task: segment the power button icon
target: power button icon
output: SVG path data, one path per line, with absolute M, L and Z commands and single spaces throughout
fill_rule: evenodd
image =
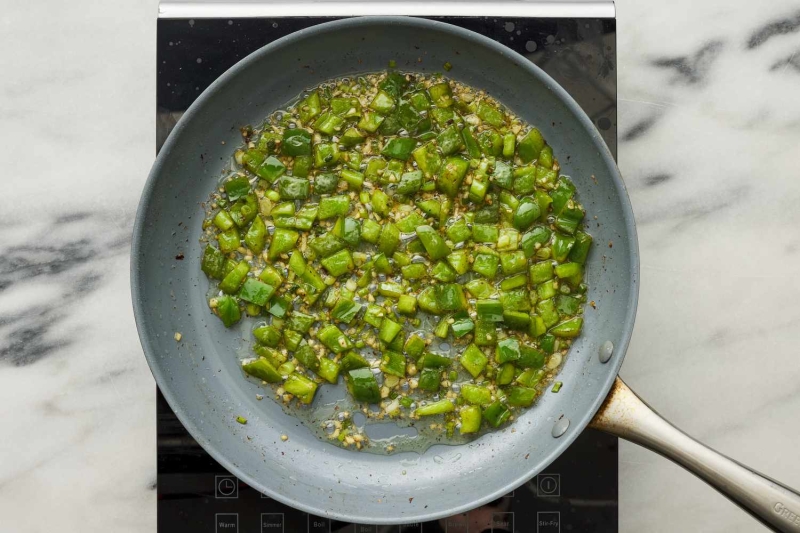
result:
M 539 497 L 560 497 L 560 474 L 539 474 L 537 477 L 537 492 Z
M 235 476 L 227 475 L 219 475 L 215 477 L 215 495 L 216 499 L 238 499 L 238 481 Z

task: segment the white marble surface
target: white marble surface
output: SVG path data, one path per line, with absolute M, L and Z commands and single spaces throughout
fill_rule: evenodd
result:
M 155 2 L 76 2 L 5 3 L 0 11 L 0 178 L 4 193 L 0 198 L 0 419 L 0 532 L 155 531 L 155 429 L 154 384 L 139 347 L 129 300 L 128 251 L 131 223 L 141 188 L 154 155 Z M 648 2 L 618 1 L 620 163 L 638 220 L 642 260 L 641 298 L 633 340 L 622 373 L 631 386 L 675 423 L 707 443 L 769 475 L 800 488 L 800 357 L 800 208 L 800 3 L 783 1 L 757 3 L 741 0 Z M 763 529 L 703 484 L 661 458 L 624 442 L 621 447 L 620 516 L 622 532 L 749 532 Z

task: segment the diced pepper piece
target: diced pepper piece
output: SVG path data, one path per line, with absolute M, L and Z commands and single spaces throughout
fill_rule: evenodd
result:
M 493 225 L 483 224 L 474 224 L 472 230 L 473 240 L 478 243 L 496 243 L 499 237 L 499 231 L 497 227 Z
M 466 241 L 472 237 L 472 230 L 467 223 L 465 218 L 460 218 L 447 227 L 446 234 L 449 239 L 455 243 L 463 242 Z
M 499 385 L 506 385 L 510 384 L 513 380 L 515 373 L 515 366 L 512 362 L 502 364 L 496 374 L 496 383 Z
M 318 143 L 313 146 L 314 164 L 316 168 L 323 168 L 336 166 L 339 162 L 341 158 L 341 154 L 339 151 L 338 144 L 334 143 Z
M 528 263 L 523 251 L 519 250 L 514 252 L 504 252 L 500 254 L 500 260 L 504 275 L 512 275 L 526 271 Z
M 311 135 L 307 130 L 295 128 L 293 129 L 289 128 L 284 131 L 281 147 L 283 155 L 294 156 L 311 155 Z
M 376 379 L 372 372 L 369 368 L 357 368 L 348 371 L 346 379 L 348 391 L 355 400 L 370 403 L 378 403 L 380 400 L 380 390 Z
M 437 179 L 437 188 L 450 197 L 455 197 L 458 193 L 464 178 L 469 168 L 469 162 L 461 157 L 453 156 L 446 159 Z
M 445 240 L 441 237 L 437 231 L 430 226 L 427 225 L 423 225 L 416 228 L 416 232 L 423 244 L 430 258 L 435 261 L 443 258 L 451 252 L 450 248 L 446 245 Z
M 301 253 L 297 250 L 292 252 L 289 261 L 289 268 L 299 277 L 318 291 L 323 291 L 327 286 L 322 279 L 318 272 L 311 266 L 307 264 Z
M 392 255 L 400 244 L 400 232 L 396 225 L 391 223 L 387 223 L 382 226 L 377 244 L 379 251 L 388 256 Z
M 339 328 L 334 325 L 330 324 L 321 329 L 317 334 L 319 341 L 331 351 L 336 354 L 346 351 L 352 348 L 352 342 Z
M 526 164 L 536 159 L 545 145 L 545 141 L 540 131 L 536 128 L 532 128 L 517 145 L 517 154 L 522 162 Z
M 527 257 L 532 257 L 539 248 L 549 242 L 551 235 L 551 231 L 543 226 L 538 226 L 523 235 L 521 242 L 521 248 Z
M 420 357 L 423 352 L 426 345 L 425 341 L 420 337 L 416 334 L 411 334 L 407 340 L 404 346 L 404 350 L 407 355 L 416 360 Z
M 502 127 L 505 123 L 505 116 L 497 107 L 485 101 L 481 101 L 478 105 L 477 110 L 477 115 L 485 122 L 495 127 Z
M 293 351 L 297 350 L 303 340 L 303 336 L 302 333 L 292 330 L 288 329 L 284 329 L 283 332 L 284 343 L 288 349 Z
M 362 368 L 369 368 L 369 362 L 357 353 L 353 351 L 348 351 L 342 358 L 340 362 L 341 371 L 348 372 L 355 369 Z
M 255 328 L 253 331 L 254 336 L 258 342 L 265 345 L 273 348 L 277 346 L 281 339 L 281 335 L 278 329 L 269 325 L 265 325 Z
M 460 361 L 461 365 L 475 378 L 482 373 L 488 363 L 488 359 L 478 347 L 474 344 L 470 344 L 461 356 Z
M 449 316 L 445 316 L 440 319 L 437 325 L 434 330 L 434 335 L 440 338 L 446 338 L 448 334 L 449 328 L 449 324 L 448 320 L 451 318 Z
M 228 200 L 234 202 L 246 196 L 250 191 L 250 180 L 245 176 L 237 176 L 225 182 L 224 187 Z M 228 228 L 220 228 L 224 230 Z
M 437 143 L 443 155 L 447 156 L 455 153 L 461 150 L 462 144 L 462 137 L 460 132 L 454 124 L 442 130 L 437 137 Z
M 448 367 L 452 364 L 452 360 L 448 357 L 426 351 L 417 362 L 417 366 L 420 368 L 437 368 L 439 369 Z
M 274 233 L 270 245 L 268 253 L 268 258 L 272 261 L 276 260 L 281 255 L 290 251 L 293 249 L 299 238 L 299 234 L 295 231 L 281 228 L 277 228 Z
M 427 277 L 428 273 L 428 268 L 425 264 L 418 263 L 407 265 L 401 268 L 402 277 L 409 280 L 420 279 Z
M 381 362 L 380 368 L 383 373 L 403 378 L 406 374 L 406 360 L 404 355 L 400 353 L 391 351 L 386 351 L 383 355 Z
M 282 381 L 283 378 L 273 365 L 263 358 L 260 358 L 243 364 L 242 368 L 245 373 L 263 381 L 271 383 L 276 383 Z
M 317 383 L 305 376 L 299 373 L 293 372 L 288 376 L 283 385 L 285 391 L 297 397 L 299 401 L 305 404 L 309 404 L 312 402 L 317 389 Z
M 515 152 L 516 139 L 516 135 L 512 132 L 507 132 L 503 137 L 503 147 L 502 154 L 504 158 L 509 159 L 513 159 Z
M 458 338 L 462 337 L 470 332 L 474 329 L 474 323 L 467 312 L 463 311 L 455 314 L 453 318 L 453 323 L 451 324 L 451 328 L 455 337 Z
M 349 250 L 344 249 L 326 258 L 323 258 L 320 262 L 322 265 L 332 276 L 337 277 L 352 271 L 355 267 L 352 256 Z
M 352 321 L 362 308 L 362 304 L 357 303 L 350 299 L 340 298 L 331 311 L 331 317 L 335 319 L 348 324 L 352 322 Z
M 383 308 L 377 305 L 369 304 L 363 318 L 366 323 L 373 326 L 377 328 L 381 325 L 385 312 Z
M 381 230 L 381 225 L 378 223 L 370 219 L 366 219 L 362 221 L 360 237 L 365 241 L 369 243 L 373 244 L 377 243 Z
M 222 297 L 218 297 L 216 311 L 219 317 L 225 326 L 229 327 L 238 322 L 241 317 L 241 312 L 237 300 L 232 297 L 224 294 Z
M 404 292 L 402 285 L 389 281 L 381 282 L 378 286 L 378 293 L 383 296 L 394 299 L 398 299 Z
M 393 97 L 385 91 L 380 90 L 369 104 L 370 108 L 383 115 L 390 113 L 395 108 L 395 102 Z
M 419 416 L 429 416 L 453 412 L 455 408 L 454 404 L 448 399 L 445 398 L 417 408 L 415 412 Z
M 318 217 L 321 220 L 337 217 L 341 217 L 346 216 L 350 209 L 350 198 L 346 195 L 341 195 L 337 196 L 325 197 L 320 200 L 319 206 Z
M 575 234 L 577 229 L 586 214 L 583 208 L 572 200 L 569 200 L 564 208 L 558 216 L 557 216 L 554 224 L 557 229 L 571 235 Z
M 318 375 L 330 383 L 335 384 L 338 382 L 338 376 L 341 368 L 340 364 L 326 357 L 324 357 L 319 359 L 319 368 L 315 371 Z
M 272 298 L 270 306 L 267 310 L 270 314 L 274 316 L 279 318 L 284 317 L 289 307 L 289 303 L 282 297 L 277 296 Z
M 559 262 L 564 262 L 569 254 L 575 243 L 575 237 L 565 235 L 559 232 L 556 232 L 553 241 L 552 248 L 553 258 Z
M 553 326 L 558 322 L 559 318 L 558 312 L 555 308 L 555 304 L 554 299 L 550 298 L 539 301 L 536 305 L 537 314 L 541 317 L 547 327 L 549 328 Z
M 441 213 L 441 201 L 434 199 L 428 200 L 420 200 L 416 201 L 416 206 L 422 210 L 425 214 L 431 217 L 439 218 Z
M 556 337 L 567 338 L 573 338 L 578 336 L 582 330 L 583 318 L 579 317 L 573 317 L 561 323 L 550 329 L 550 333 Z
M 231 216 L 228 212 L 224 210 L 220 210 L 215 216 L 213 220 L 214 225 L 223 231 L 229 230 L 234 227 L 234 222 Z
M 448 108 L 452 106 L 454 102 L 451 89 L 449 83 L 445 81 L 431 86 L 428 90 L 431 100 L 437 107 L 444 108 Z
M 516 386 L 511 386 L 506 391 L 506 402 L 511 406 L 526 407 L 530 407 L 538 394 L 536 389 Z
M 513 222 L 515 227 L 520 230 L 524 230 L 530 227 L 541 215 L 541 211 L 538 203 L 532 197 L 525 197 L 520 202 L 514 214 Z
M 425 368 L 420 372 L 420 376 L 418 382 L 418 389 L 431 392 L 436 392 L 440 389 L 441 375 L 441 370 L 437 368 Z
M 495 361 L 500 364 L 516 361 L 520 358 L 520 345 L 518 340 L 513 338 L 507 338 L 498 342 L 495 354 Z
M 461 434 L 469 434 L 479 431 L 482 419 L 480 407 L 472 405 L 461 408 L 459 413 L 460 423 L 460 428 L 459 430 Z
M 274 287 L 256 279 L 252 278 L 248 278 L 244 283 L 239 293 L 241 299 L 259 306 L 264 306 L 274 293 Z
M 236 293 L 245 281 L 250 267 L 246 261 L 240 261 L 235 267 L 235 268 L 228 273 L 219 284 L 219 289 L 224 292 L 230 294 Z
M 469 263 L 468 254 L 466 250 L 459 250 L 449 254 L 447 257 L 447 262 L 452 268 L 456 275 L 463 275 L 468 271 L 470 266 Z
M 398 137 L 390 140 L 384 147 L 381 152 L 381 155 L 403 161 L 408 160 L 415 148 L 417 143 L 416 139 L 408 137 Z
M 544 367 L 545 357 L 545 352 L 536 348 L 522 344 L 520 347 L 520 358 L 514 363 L 518 366 L 525 368 L 529 368 L 538 369 Z
M 203 257 L 201 261 L 201 269 L 209 278 L 216 279 L 220 279 L 224 277 L 224 272 L 225 256 L 220 250 L 210 245 L 207 245 L 204 251 Z
M 498 255 L 490 249 L 480 247 L 474 257 L 474 261 L 471 269 L 489 279 L 494 279 L 498 269 L 500 260 Z
M 388 216 L 390 209 L 389 205 L 390 201 L 389 196 L 380 189 L 377 189 L 372 192 L 371 199 L 371 204 L 374 212 L 382 216 Z
M 245 243 L 250 250 L 255 254 L 260 254 L 263 250 L 266 242 L 267 232 L 266 227 L 261 217 L 256 216 L 253 221 L 244 238 Z
M 388 344 L 402 331 L 402 325 L 395 322 L 387 317 L 383 319 L 380 327 L 378 336 L 380 340 Z
M 419 191 L 423 182 L 423 174 L 421 170 L 417 170 L 412 172 L 408 172 L 401 175 L 400 180 L 397 186 L 397 193 L 405 195 L 412 195 Z
M 490 296 L 494 291 L 493 286 L 489 283 L 482 279 L 475 279 L 466 283 L 465 287 L 470 293 L 470 294 L 476 298 L 486 298 Z
M 397 310 L 400 314 L 412 316 L 416 314 L 417 308 L 417 301 L 415 296 L 403 294 L 398 299 Z
M 478 346 L 491 346 L 497 344 L 497 338 L 495 322 L 477 320 L 475 326 L 474 343 Z
M 461 386 L 461 395 L 467 403 L 474 405 L 486 405 L 491 403 L 492 393 L 488 388 L 482 386 L 466 383 Z
M 346 244 L 343 240 L 329 232 L 315 238 L 309 242 L 309 246 L 318 257 L 324 258 L 328 257 L 345 248 Z
M 575 234 L 575 241 L 573 246 L 568 255 L 569 260 L 582 265 L 585 264 L 586 260 L 592 244 L 592 236 L 582 231 L 577 231 Z
M 300 117 L 303 122 L 306 122 L 318 115 L 321 111 L 321 100 L 318 92 L 314 91 L 298 104 L 298 112 Z
M 333 113 L 325 112 L 317 118 L 313 125 L 314 129 L 331 137 L 339 131 L 340 131 L 345 121 L 344 118 Z
M 477 316 L 478 320 L 493 322 L 502 322 L 503 318 L 503 307 L 499 300 L 478 300 L 476 303 Z
M 296 360 L 305 367 L 316 372 L 319 367 L 319 360 L 315 352 L 311 346 L 304 342 L 301 342 L 293 354 Z
M 538 298 L 543 300 L 546 299 L 551 298 L 556 295 L 557 291 L 554 280 L 549 280 L 538 285 L 536 290 L 537 292 Z
M 526 331 L 529 329 L 531 319 L 528 313 L 516 311 L 504 311 L 503 316 L 504 322 L 510 329 Z
M 253 349 L 258 356 L 267 360 L 274 368 L 278 369 L 281 365 L 287 361 L 288 356 L 276 349 L 266 346 L 256 345 Z M 282 337 L 278 331 L 278 342 Z
M 418 169 L 421 170 L 426 178 L 431 178 L 437 174 L 442 164 L 442 160 L 435 145 L 430 143 L 418 147 L 413 153 L 414 160 L 417 164 Z

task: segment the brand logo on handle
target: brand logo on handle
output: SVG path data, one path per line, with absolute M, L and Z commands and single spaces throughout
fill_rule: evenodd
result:
M 800 514 L 793 512 L 782 503 L 777 501 L 773 508 L 776 514 L 793 524 L 800 526 Z

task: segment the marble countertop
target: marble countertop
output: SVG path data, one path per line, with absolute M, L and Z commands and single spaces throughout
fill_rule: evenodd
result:
M 9 3 L 0 13 L 0 71 L 0 154 L 4 195 L 0 196 L 0 505 L 0 530 L 17 532 L 86 531 L 155 531 L 155 386 L 141 352 L 130 305 L 128 259 L 132 222 L 139 195 L 154 155 L 155 1 L 96 1 Z M 800 280 L 800 176 L 800 4 L 784 0 L 757 4 L 743 0 L 618 1 L 619 164 L 627 183 L 638 223 L 642 265 L 638 319 L 622 373 L 627 382 L 671 421 L 709 445 L 787 484 L 800 488 L 800 358 Z M 624 532 L 750 532 L 764 529 L 710 488 L 662 458 L 628 443 L 620 444 L 620 530 Z

